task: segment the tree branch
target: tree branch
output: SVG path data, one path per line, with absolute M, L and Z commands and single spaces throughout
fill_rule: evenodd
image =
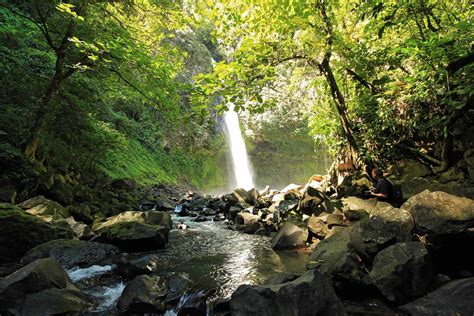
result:
M 464 67 L 474 62 L 474 51 L 471 51 L 468 55 L 460 58 L 448 64 L 447 68 L 446 69 L 451 77 L 454 74 L 459 70 Z
M 429 155 L 422 152 L 418 149 L 402 144 L 398 144 L 399 147 L 406 150 L 423 159 L 437 165 L 441 165 L 442 163 L 442 161 L 432 157 Z
M 359 75 L 349 68 L 346 68 L 346 72 L 354 79 L 364 86 L 364 87 L 368 88 L 371 92 L 373 94 L 377 93 L 377 88 L 363 78 Z
M 121 74 L 118 70 L 111 68 L 106 68 L 108 69 L 112 72 L 116 74 L 119 78 L 137 92 L 148 100 L 157 105 L 160 107 L 162 106 L 160 103 L 146 95 L 143 91 L 132 83 Z

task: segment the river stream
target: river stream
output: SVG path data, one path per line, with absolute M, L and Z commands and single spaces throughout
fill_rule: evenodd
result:
M 264 236 L 250 235 L 228 229 L 226 223 L 210 221 L 202 222 L 193 222 L 193 217 L 182 217 L 172 216 L 174 225 L 182 220 L 189 228 L 185 230 L 174 229 L 170 232 L 168 248 L 146 253 L 158 255 L 159 262 L 157 271 L 179 273 L 192 281 L 196 290 L 213 288 L 217 290 L 213 296 L 209 298 L 210 302 L 230 296 L 237 287 L 242 284 L 261 284 L 270 277 L 280 272 L 301 273 L 305 270 L 308 254 L 304 251 L 273 251 L 270 245 L 270 237 Z M 96 279 L 103 275 L 112 272 L 113 266 L 94 266 L 86 269 L 74 269 L 67 271 L 74 282 L 79 282 L 81 289 L 95 297 L 100 303 L 94 311 L 99 314 L 104 313 L 109 314 L 115 310 L 115 305 L 125 285 L 123 281 L 117 278 L 112 282 L 108 279 L 103 285 L 98 282 L 88 282 L 88 279 Z

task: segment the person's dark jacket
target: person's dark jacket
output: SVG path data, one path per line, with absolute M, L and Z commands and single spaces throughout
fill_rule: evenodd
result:
M 393 191 L 392 184 L 387 179 L 383 178 L 382 178 L 377 181 L 375 188 L 375 193 L 381 193 L 387 196 L 386 198 L 378 197 L 377 198 L 379 201 L 390 202 L 393 200 L 392 191 Z

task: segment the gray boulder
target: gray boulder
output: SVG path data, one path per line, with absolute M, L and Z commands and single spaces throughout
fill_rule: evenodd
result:
M 430 257 L 427 250 L 421 242 L 407 242 L 405 243 L 398 243 L 388 247 L 379 252 L 374 259 L 372 269 L 370 273 L 370 278 L 373 283 L 387 299 L 398 304 L 403 303 L 412 298 L 421 296 L 425 293 L 432 278 L 432 269 Z
M 117 304 L 120 313 L 125 314 L 162 313 L 166 312 L 166 304 L 165 299 L 169 292 L 169 291 L 165 277 L 141 275 L 136 277 L 127 283 Z
M 128 315 L 133 314 L 158 313 L 162 314 L 166 311 L 168 302 L 176 302 L 190 286 L 190 281 L 178 275 L 162 276 L 154 276 L 140 275 L 128 282 L 122 293 L 117 304 L 120 314 L 124 314 Z
M 402 205 L 402 209 L 409 211 L 413 216 L 417 230 L 423 233 L 434 234 L 451 234 L 461 232 L 470 227 L 474 227 L 474 200 L 456 196 L 441 191 L 433 192 L 426 190 L 412 197 Z
M 242 230 L 245 233 L 249 233 L 251 234 L 261 228 L 261 224 L 259 222 L 259 216 L 246 212 L 239 212 L 235 220 L 236 225 L 238 230 Z
M 304 192 L 302 197 L 300 200 L 298 207 L 298 211 L 308 215 L 312 214 L 317 215 L 321 214 L 322 212 L 326 212 L 330 213 L 333 211 L 333 207 L 329 199 L 324 192 L 314 187 L 308 186 Z
M 310 269 L 317 269 L 325 276 L 341 284 L 364 285 L 367 274 L 361 264 L 361 259 L 352 247 L 350 237 L 353 227 L 341 227 L 337 226 L 332 228 L 329 235 L 323 240 L 317 244 L 313 254 L 311 254 L 307 268 Z
M 410 213 L 404 210 L 393 207 L 386 203 L 378 202 L 376 208 L 371 211 L 370 217 L 357 223 L 351 233 L 351 242 L 355 250 L 365 258 L 370 261 L 377 252 L 391 244 L 399 242 L 411 241 L 414 223 Z
M 101 236 L 95 240 L 112 244 L 117 246 L 124 251 L 131 252 L 141 252 L 145 251 L 166 248 L 170 229 L 167 226 L 155 225 L 137 222 L 122 222 L 104 228 L 100 230 Z
M 91 302 L 89 298 L 73 285 L 67 274 L 61 267 L 57 261 L 48 258 L 37 260 L 1 279 L 0 280 L 0 313 L 20 315 L 42 315 L 65 314 L 72 314 L 81 313 L 91 306 Z
M 283 226 L 273 238 L 271 244 L 273 249 L 277 250 L 280 249 L 286 249 L 299 248 L 304 247 L 306 242 L 308 238 L 308 229 L 304 223 L 285 222 Z
M 442 191 L 456 196 L 469 198 L 474 200 L 474 186 L 468 182 L 458 181 L 453 181 L 446 183 L 442 183 L 435 180 L 424 178 L 418 177 L 413 178 L 409 178 L 404 180 L 398 183 L 400 184 L 405 198 L 409 198 L 422 192 L 425 190 L 433 191 Z
M 474 310 L 474 278 L 468 278 L 451 281 L 425 296 L 405 305 L 401 306 L 400 309 L 411 315 L 427 316 L 436 315 L 442 316 L 463 315 L 472 315 Z
M 70 240 L 60 239 L 47 242 L 29 250 L 21 260 L 24 265 L 42 258 L 52 258 L 58 261 L 63 268 L 67 269 L 78 266 L 83 267 L 87 267 L 101 262 L 107 260 L 120 254 L 120 250 L 115 246 L 101 243 L 78 240 Z
M 140 255 L 139 256 L 127 255 L 122 256 L 117 263 L 117 273 L 126 278 L 131 279 L 139 275 L 151 274 L 157 270 L 159 261 L 158 257 L 154 255 Z
M 30 214 L 11 204 L 0 203 L 0 262 L 6 262 L 19 259 L 30 249 L 38 245 L 51 240 L 61 238 L 73 238 L 71 231 L 62 230 L 47 222 L 35 216 Z
M 349 196 L 351 197 L 343 198 L 342 201 L 343 207 L 343 211 L 344 215 L 348 220 L 353 221 L 359 220 L 365 218 L 370 214 L 372 210 L 376 208 L 377 200 L 362 199 L 354 196 Z
M 323 278 L 319 272 L 311 270 L 294 280 L 283 284 L 258 286 L 256 285 L 242 285 L 232 294 L 230 304 L 231 310 L 231 314 L 236 316 L 251 315 L 271 316 L 280 315 L 290 316 L 297 315 L 303 316 L 312 315 L 345 315 L 342 306 L 331 285 L 327 280 Z

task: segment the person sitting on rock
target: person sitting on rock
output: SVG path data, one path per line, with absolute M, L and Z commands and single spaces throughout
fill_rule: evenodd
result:
M 377 168 L 372 170 L 372 177 L 376 182 L 375 187 L 370 193 L 371 196 L 374 197 L 379 201 L 388 202 L 390 203 L 392 200 L 392 186 L 391 182 L 384 177 L 383 174 L 382 170 Z
M 185 230 L 187 227 L 187 225 L 182 221 L 181 220 L 177 226 L 177 229 Z

